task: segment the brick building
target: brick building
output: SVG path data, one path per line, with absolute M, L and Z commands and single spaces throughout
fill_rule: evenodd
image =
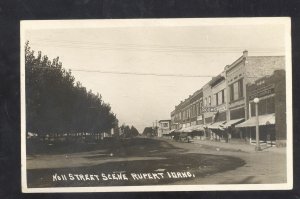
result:
M 260 133 L 259 137 L 261 141 L 269 144 L 276 143 L 277 146 L 284 146 L 286 138 L 286 105 L 285 70 L 276 70 L 272 75 L 263 77 L 258 79 L 254 82 L 247 85 L 247 92 L 248 96 L 246 101 L 248 106 L 248 119 L 244 122 L 237 125 L 236 127 L 241 128 L 241 131 L 244 137 L 248 137 L 252 140 L 256 139 L 255 129 L 256 123 L 256 117 L 255 109 L 254 98 L 260 98 L 258 105 L 259 125 Z
M 200 89 L 179 104 L 175 108 L 171 113 L 171 125 L 172 129 L 190 132 L 195 130 L 202 130 L 201 125 L 205 128 L 206 136 L 211 138 L 213 136 L 223 137 L 227 135 L 227 137 L 239 138 L 252 137 L 235 126 L 251 118 L 251 102 L 249 105 L 249 96 L 253 95 L 249 85 L 257 84 L 257 80 L 271 76 L 279 82 L 285 81 L 285 78 L 277 72 L 273 75 L 274 71 L 285 69 L 285 60 L 284 56 L 248 56 L 248 51 L 244 51 L 242 56 L 231 64 L 226 66 L 220 74 L 214 77 Z M 281 113 L 285 112 L 285 84 L 273 84 L 276 88 L 276 92 L 280 93 L 275 100 L 275 113 Z M 285 114 L 281 114 L 275 117 L 277 123 L 274 127 L 276 130 L 276 140 L 285 140 Z
M 254 83 L 258 79 L 265 76 L 270 75 L 276 70 L 285 68 L 285 61 L 283 56 L 248 56 L 248 51 L 244 51 L 242 56 L 230 65 L 225 66 L 227 89 L 228 113 L 228 119 L 231 120 L 242 118 L 248 119 L 249 114 L 247 108 L 246 101 L 247 97 L 246 86 L 248 84 Z

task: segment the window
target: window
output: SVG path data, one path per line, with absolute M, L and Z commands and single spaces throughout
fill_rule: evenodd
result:
M 263 115 L 268 114 L 275 113 L 275 101 L 274 97 L 270 97 L 270 98 L 260 100 L 258 104 L 258 113 L 259 115 Z M 252 117 L 256 116 L 255 107 L 255 103 L 253 102 L 251 102 L 251 117 Z
M 233 100 L 235 100 L 239 99 L 239 95 L 238 90 L 239 89 L 238 86 L 239 85 L 238 82 L 235 82 L 233 85 Z
M 211 96 L 209 96 L 208 99 L 208 105 L 211 106 Z
M 224 90 L 221 91 L 216 94 L 216 105 L 220 105 L 224 103 Z
M 266 100 L 261 100 L 258 105 L 258 113 L 259 115 L 263 115 L 266 114 L 266 107 L 267 103 Z
M 230 88 L 230 101 L 234 101 L 239 99 L 243 97 L 243 79 L 242 79 L 238 80 L 238 81 L 234 83 L 229 86 Z
M 199 110 L 198 115 L 202 114 L 201 113 L 202 102 L 200 102 L 199 105 Z
M 243 96 L 243 79 L 240 79 L 238 82 L 238 88 L 239 98 L 242 98 Z
M 268 114 L 273 113 L 275 113 L 275 98 L 273 97 L 269 98 L 267 100 L 267 105 L 266 109 L 268 109 L 266 111 Z
M 233 88 L 233 84 L 232 84 L 229 86 L 230 90 L 230 101 L 234 101 L 234 97 L 233 96 L 234 92 Z
M 168 127 L 168 123 L 162 123 L 164 128 L 167 128 Z
M 225 90 L 222 90 L 222 102 L 225 103 Z
M 219 105 L 218 94 L 218 93 L 214 95 L 215 97 L 215 104 L 216 106 Z
M 207 98 L 205 98 L 204 102 L 204 106 L 207 106 Z
M 238 119 L 240 118 L 244 118 L 245 116 L 245 110 L 244 108 L 241 108 L 237 109 L 230 111 L 230 120 Z

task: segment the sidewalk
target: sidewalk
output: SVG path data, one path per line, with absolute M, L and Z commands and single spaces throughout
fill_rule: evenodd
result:
M 218 147 L 220 149 L 218 150 L 226 149 L 243 152 L 255 152 L 255 145 L 252 145 L 248 143 L 242 143 L 232 142 L 227 143 L 218 141 L 204 140 L 192 140 L 191 144 L 199 144 L 203 145 L 216 147 L 216 151 Z M 282 154 L 286 153 L 286 147 L 279 148 L 275 146 L 273 147 L 268 147 L 265 145 L 261 145 L 262 151 L 266 151 L 278 153 L 282 153 Z
M 262 147 L 263 150 L 260 152 L 255 152 L 255 145 L 251 145 L 246 143 L 226 143 L 217 141 L 203 140 L 194 140 L 190 143 L 184 142 L 177 142 L 174 140 L 167 140 L 172 144 L 177 147 L 183 148 L 188 150 L 187 152 L 195 153 L 210 154 L 222 156 L 230 156 L 237 157 L 245 161 L 245 165 L 236 169 L 228 171 L 217 173 L 212 175 L 208 175 L 202 178 L 198 178 L 192 181 L 189 181 L 190 184 L 262 184 L 285 183 L 287 182 L 287 169 L 286 148 L 279 148 L 275 147 L 265 148 Z

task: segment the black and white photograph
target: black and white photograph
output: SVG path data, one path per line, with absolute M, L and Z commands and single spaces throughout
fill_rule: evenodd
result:
M 243 17 L 237 18 L 125 19 L 79 20 L 24 20 L 20 22 L 21 85 L 21 132 L 22 192 L 126 192 L 149 191 L 201 191 L 224 190 L 288 190 L 293 188 L 293 159 L 291 32 L 291 23 L 288 17 Z

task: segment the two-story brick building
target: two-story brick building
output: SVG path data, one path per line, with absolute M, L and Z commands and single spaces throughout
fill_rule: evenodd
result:
M 285 65 L 284 56 L 248 56 L 248 51 L 244 51 L 242 56 L 230 65 L 225 66 L 227 89 L 228 110 L 228 117 L 230 120 L 242 118 L 248 119 L 248 112 L 246 104 L 247 94 L 246 89 L 246 85 L 254 82 L 258 79 L 265 76 L 270 75 L 277 69 L 284 69 Z

